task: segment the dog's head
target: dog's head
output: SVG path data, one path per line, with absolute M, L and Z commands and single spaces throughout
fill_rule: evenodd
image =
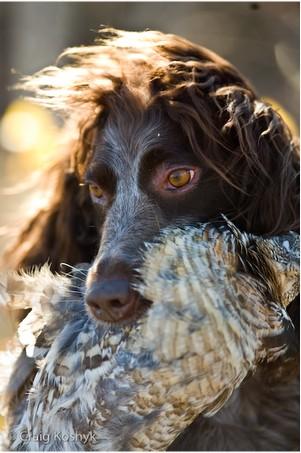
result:
M 144 242 L 151 239 L 162 227 L 218 219 L 221 212 L 245 231 L 268 234 L 284 232 L 297 227 L 297 167 L 296 148 L 284 123 L 276 112 L 258 99 L 249 84 L 232 65 L 215 54 L 182 38 L 157 32 L 134 33 L 103 29 L 95 46 L 67 50 L 64 55 L 74 59 L 74 65 L 47 69 L 27 81 L 26 88 L 37 90 L 40 102 L 66 112 L 79 138 L 70 159 L 73 166 L 73 173 L 84 186 L 74 185 L 74 206 L 70 209 L 71 198 L 66 209 L 77 210 L 75 226 L 69 226 L 69 230 L 80 232 L 81 244 L 73 232 L 70 240 L 79 243 L 78 247 L 84 249 L 92 238 L 91 217 L 98 243 L 94 250 L 95 258 L 87 281 L 87 302 L 96 317 L 109 322 L 122 322 L 135 318 L 143 306 L 131 286 Z M 64 205 L 62 201 L 60 209 L 63 216 Z
M 193 149 L 187 137 L 170 117 L 160 102 L 146 102 L 126 87 L 121 87 L 118 93 L 113 95 L 114 103 L 108 107 L 108 115 L 104 126 L 96 130 L 93 153 L 83 175 L 83 181 L 88 186 L 95 209 L 101 238 L 97 256 L 89 273 L 88 284 L 87 301 L 96 315 L 108 321 L 119 320 L 135 315 L 143 306 L 129 285 L 140 262 L 141 249 L 145 241 L 151 239 L 163 227 L 169 225 L 177 225 L 216 218 L 220 212 L 228 212 L 232 209 L 230 200 L 219 177 Z

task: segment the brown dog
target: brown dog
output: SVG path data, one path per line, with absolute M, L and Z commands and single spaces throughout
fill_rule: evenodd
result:
M 131 287 L 139 261 L 139 249 L 163 227 L 169 225 L 185 225 L 200 221 L 217 220 L 222 212 L 242 230 L 267 235 L 282 233 L 298 229 L 298 151 L 289 131 L 279 115 L 257 97 L 250 85 L 233 66 L 212 52 L 177 36 L 150 31 L 135 33 L 106 29 L 101 31 L 97 42 L 93 46 L 68 49 L 62 56 L 71 58 L 72 64 L 47 68 L 25 81 L 25 88 L 33 91 L 38 102 L 60 112 L 66 117 L 71 139 L 64 158 L 56 164 L 57 178 L 52 202 L 47 208 L 39 212 L 22 233 L 8 256 L 15 267 L 26 267 L 50 261 L 53 271 L 59 270 L 62 262 L 72 265 L 82 262 L 91 262 L 87 286 L 86 301 L 95 317 L 105 322 L 126 323 L 139 316 L 145 305 Z M 205 442 L 198 424 L 176 448 L 193 449 L 254 449 L 259 441 L 253 429 L 245 438 L 239 430 L 240 443 Z M 253 380 L 254 393 L 259 391 Z M 279 441 L 279 448 L 288 448 Z M 270 443 L 261 443 L 264 450 Z

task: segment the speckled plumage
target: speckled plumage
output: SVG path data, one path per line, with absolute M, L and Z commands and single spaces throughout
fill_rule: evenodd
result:
M 45 268 L 31 276 L 8 276 L 5 284 L 11 297 L 19 291 L 23 303 L 27 301 L 32 310 L 19 327 L 19 339 L 26 349 L 27 358 L 20 357 L 32 364 L 34 378 L 33 383 L 26 377 L 12 377 L 7 397 L 23 384 L 29 391 L 28 399 L 23 395 L 21 404 L 11 408 L 10 450 L 165 450 L 184 429 L 200 414 L 209 417 L 217 413 L 249 374 L 254 372 L 260 363 L 268 363 L 289 356 L 293 328 L 285 308 L 298 292 L 299 272 L 299 236 L 293 233 L 268 239 L 240 233 L 232 224 L 226 222 L 220 226 L 210 224 L 166 230 L 155 242 L 146 246 L 144 265 L 140 270 L 141 280 L 135 285 L 142 295 L 154 303 L 144 316 L 128 327 L 101 326 L 87 315 L 83 301 L 86 267 L 82 266 L 74 271 L 71 283 L 68 277 L 54 276 Z

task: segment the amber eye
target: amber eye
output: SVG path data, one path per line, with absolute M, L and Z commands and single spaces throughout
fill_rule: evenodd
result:
M 89 184 L 89 190 L 92 196 L 93 196 L 97 198 L 101 198 L 103 195 L 103 190 L 96 184 Z
M 174 171 L 173 171 L 169 174 L 168 179 L 169 184 L 173 187 L 176 188 L 180 188 L 190 183 L 194 175 L 194 171 L 193 170 L 185 169 L 179 169 Z

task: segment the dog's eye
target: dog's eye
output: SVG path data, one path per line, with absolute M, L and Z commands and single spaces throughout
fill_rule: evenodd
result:
M 168 176 L 168 182 L 171 188 L 176 188 L 174 189 L 180 188 L 185 186 L 191 182 L 194 176 L 194 170 L 188 169 L 179 169 L 172 171 Z
M 89 183 L 89 190 L 92 196 L 94 196 L 96 198 L 101 198 L 103 195 L 103 190 L 96 184 Z

